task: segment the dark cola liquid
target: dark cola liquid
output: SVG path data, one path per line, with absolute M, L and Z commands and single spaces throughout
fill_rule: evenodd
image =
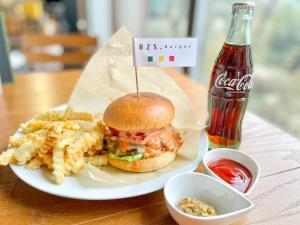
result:
M 213 69 L 210 82 L 208 103 L 209 115 L 207 132 L 210 143 L 210 148 L 224 147 L 231 148 L 238 148 L 241 140 L 241 124 L 246 107 L 248 98 L 248 95 L 252 85 L 252 70 L 253 66 L 252 62 L 251 45 L 239 46 L 230 45 L 225 43 L 217 59 Z

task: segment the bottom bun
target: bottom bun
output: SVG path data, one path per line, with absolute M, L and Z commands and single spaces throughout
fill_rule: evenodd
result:
M 124 160 L 114 159 L 108 158 L 108 160 L 109 164 L 117 168 L 128 171 L 133 172 L 148 172 L 160 169 L 168 165 L 175 160 L 176 156 L 176 152 L 174 151 L 169 151 L 171 152 L 166 152 L 159 156 L 151 158 L 146 159 L 138 160 L 131 162 Z

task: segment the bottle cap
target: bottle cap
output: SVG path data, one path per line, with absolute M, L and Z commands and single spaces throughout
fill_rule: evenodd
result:
M 232 7 L 234 8 L 232 9 L 255 9 L 255 3 L 253 2 L 241 2 L 237 3 L 234 3 Z

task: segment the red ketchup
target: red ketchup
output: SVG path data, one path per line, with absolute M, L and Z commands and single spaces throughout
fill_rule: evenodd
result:
M 228 159 L 217 159 L 209 161 L 208 166 L 213 172 L 233 187 L 240 191 L 245 193 L 248 190 L 252 180 L 252 175 L 251 173 L 246 167 L 239 163 L 235 161 Z

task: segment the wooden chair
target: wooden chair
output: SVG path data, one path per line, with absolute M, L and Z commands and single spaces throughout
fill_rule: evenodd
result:
M 93 53 L 97 45 L 97 40 L 95 37 L 91 37 L 87 35 L 73 34 L 66 34 L 49 36 L 38 34 L 28 34 L 28 33 L 21 36 L 21 47 L 27 59 L 27 63 L 30 65 L 48 63 L 58 62 L 67 66 L 76 65 L 82 65 L 86 63 Z M 60 55 L 52 54 L 47 51 L 47 47 L 57 45 L 61 46 L 63 50 Z

